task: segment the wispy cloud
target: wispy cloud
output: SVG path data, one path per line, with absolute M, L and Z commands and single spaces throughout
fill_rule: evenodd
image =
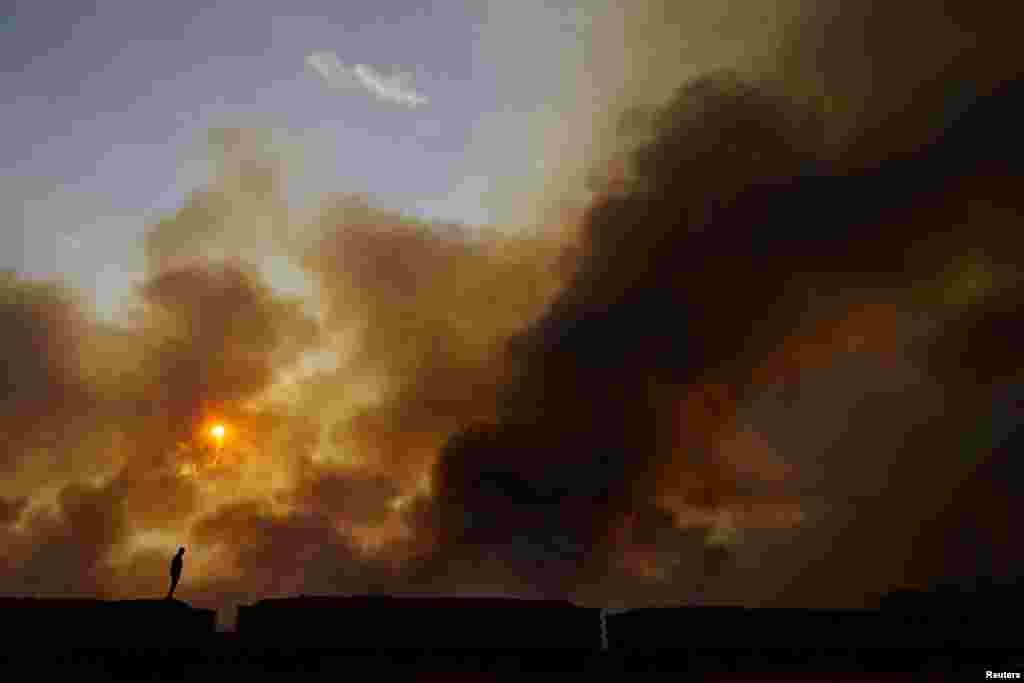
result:
M 414 108 L 428 104 L 430 99 L 415 90 L 411 83 L 411 75 L 404 73 L 397 73 L 390 75 L 382 74 L 371 66 L 360 64 L 349 66 L 342 63 L 334 51 L 316 51 L 306 56 L 306 65 L 331 89 L 342 89 L 361 88 L 369 92 L 382 101 Z
M 308 54 L 305 61 L 308 67 L 323 80 L 326 85 L 333 88 L 343 88 L 352 87 L 358 84 L 352 73 L 340 61 L 336 54 L 331 51 L 318 51 Z

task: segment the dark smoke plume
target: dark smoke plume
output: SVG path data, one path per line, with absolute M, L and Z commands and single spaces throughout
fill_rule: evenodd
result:
M 1021 349 L 1020 84 L 1009 16 L 979 3 L 779 3 L 770 31 L 755 16 L 707 21 L 735 39 L 688 71 L 693 48 L 677 38 L 689 4 L 653 0 L 622 10 L 620 87 L 608 100 L 610 125 L 594 122 L 590 203 L 563 210 L 567 223 L 530 237 L 418 220 L 343 195 L 333 196 L 307 221 L 292 212 L 282 185 L 285 165 L 263 133 L 229 129 L 214 132 L 216 177 L 146 234 L 147 271 L 134 319 L 118 326 L 96 321 L 64 286 L 0 276 L 0 433 L 0 591 L 24 593 L 162 595 L 170 550 L 190 545 L 184 599 L 222 606 L 271 594 L 415 590 L 543 595 L 604 604 L 727 600 L 751 604 L 860 605 L 880 590 L 974 568 L 963 548 L 986 543 L 1005 573 L 1020 565 L 1002 516 L 1014 516 L 1012 446 L 1020 421 L 1012 406 Z M 222 446 L 208 437 L 213 420 L 231 427 Z

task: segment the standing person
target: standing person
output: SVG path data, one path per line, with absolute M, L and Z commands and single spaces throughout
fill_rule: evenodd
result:
M 185 548 L 181 546 L 178 550 L 171 563 L 170 571 L 171 583 L 169 591 L 167 595 L 168 600 L 172 599 L 174 591 L 180 580 L 183 567 L 183 556 L 185 552 Z

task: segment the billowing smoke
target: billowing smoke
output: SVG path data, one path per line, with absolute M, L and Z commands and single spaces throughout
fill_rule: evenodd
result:
M 890 144 L 872 129 L 906 94 L 933 77 L 941 59 L 965 69 L 945 47 L 930 48 L 929 58 L 896 76 L 852 118 L 838 117 L 792 84 L 796 71 L 718 70 L 682 85 L 665 106 L 627 110 L 619 122 L 623 143 L 594 180 L 599 196 L 586 213 L 574 278 L 537 325 L 513 340 L 517 376 L 503 388 L 499 424 L 478 426 L 449 443 L 437 472 L 444 539 L 465 554 L 498 554 L 511 575 L 528 576 L 541 592 L 603 601 L 684 600 L 693 596 L 756 603 L 864 604 L 876 591 L 934 576 L 925 544 L 912 542 L 970 467 L 961 456 L 957 437 L 987 409 L 988 386 L 1011 380 L 1015 365 L 1007 346 L 1019 338 L 1019 326 L 1005 315 L 1019 281 L 1019 238 L 1011 231 L 1012 179 L 985 137 L 1010 128 L 1004 107 L 1019 107 L 1014 91 L 957 111 L 917 116 L 918 144 Z M 895 55 L 894 33 L 873 15 L 881 52 Z M 835 144 L 872 140 L 873 152 Z M 968 310 L 992 320 L 969 328 Z M 806 26 L 795 34 L 794 51 L 808 38 Z M 641 587 L 649 577 L 661 584 L 649 593 Z M 919 17 L 926 27 L 942 21 L 925 13 Z M 704 543 L 685 545 L 702 528 Z M 868 563 L 854 576 L 843 568 Z M 864 170 L 865 159 L 884 165 Z
M 147 595 L 160 592 L 168 553 L 178 544 L 190 545 L 191 600 L 250 600 L 269 593 L 399 590 L 411 583 L 403 578 L 432 548 L 431 468 L 444 441 L 466 424 L 494 417 L 498 388 L 507 380 L 504 341 L 539 316 L 564 274 L 557 241 L 508 238 L 481 228 L 421 222 L 347 195 L 327 197 L 312 219 L 291 211 L 285 197 L 283 160 L 271 136 L 251 130 L 216 130 L 210 140 L 216 171 L 211 184 L 193 193 L 179 211 L 153 225 L 145 240 L 148 273 L 129 319 L 119 326 L 96 322 L 65 288 L 4 275 L 4 316 L 16 334 L 8 338 L 4 425 L 11 425 L 2 463 L 10 475 L 3 490 L 4 591 L 49 594 Z M 282 280 L 305 295 L 288 295 L 273 285 Z M 222 443 L 210 435 L 214 424 L 226 425 Z
M 309 216 L 293 210 L 286 189 L 287 166 L 270 134 L 228 129 L 213 132 L 214 178 L 145 236 L 146 274 L 131 321 L 98 323 L 67 288 L 4 274 L 0 280 L 1 345 L 0 444 L 0 592 L 161 596 L 172 549 L 189 545 L 183 599 L 220 606 L 274 594 L 421 590 L 557 596 L 604 604 L 728 600 L 753 604 L 862 604 L 875 592 L 940 574 L 951 551 L 944 533 L 963 519 L 940 515 L 950 492 L 981 462 L 997 464 L 1019 422 L 1011 410 L 995 425 L 985 422 L 1019 377 L 1021 262 L 1014 120 L 1021 101 L 1013 90 L 980 100 L 1019 69 L 992 46 L 1005 44 L 1005 22 L 960 2 L 910 10 L 881 3 L 780 3 L 767 21 L 736 9 L 692 14 L 688 4 L 652 0 L 611 13 L 595 24 L 590 40 L 618 36 L 618 69 L 595 71 L 576 96 L 608 87 L 611 95 L 574 113 L 593 146 L 566 141 L 560 174 L 536 214 L 556 223 L 524 234 L 417 220 L 347 194 L 331 195 Z M 562 194 L 585 183 L 590 199 L 563 213 Z M 687 22 L 709 29 L 684 45 L 672 27 Z M 857 27 L 862 41 L 826 39 L 843 27 Z M 979 492 L 1009 504 L 1009 496 L 975 480 Z M 922 50 L 903 60 L 907 34 Z

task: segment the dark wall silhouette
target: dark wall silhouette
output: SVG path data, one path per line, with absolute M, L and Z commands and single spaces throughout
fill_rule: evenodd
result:
M 997 584 L 983 578 L 972 581 L 973 587 L 969 589 L 957 584 L 943 584 L 926 591 L 920 590 L 895 591 L 882 598 L 882 609 L 895 628 L 901 628 L 907 631 L 917 630 L 930 635 L 930 642 L 938 646 L 952 646 L 970 648 L 1020 648 L 1020 638 L 1014 615 L 1019 614 L 1024 604 L 1024 588 L 1015 584 Z
M 827 648 L 884 647 L 888 641 L 880 627 L 883 618 L 877 611 L 857 610 L 748 609 L 740 607 L 686 607 L 682 608 L 649 608 L 607 616 L 609 646 L 616 649 L 681 648 Z
M 86 646 L 117 647 L 124 643 L 166 646 L 201 643 L 213 636 L 216 630 L 216 613 L 212 610 L 194 608 L 180 601 L 154 600 L 107 601 L 88 599 L 0 598 L 0 628 L 8 639 L 44 642 L 70 646 Z
M 838 610 L 720 607 L 651 608 L 610 615 L 607 619 L 609 647 L 618 649 L 687 648 L 789 649 L 794 648 L 873 649 L 1019 648 L 1019 635 L 1013 624 L 1013 615 L 1020 612 L 1024 590 L 1015 586 L 986 585 L 982 581 L 978 590 L 966 591 L 954 586 L 939 586 L 927 591 L 905 590 L 890 593 L 882 597 L 880 610 Z
M 272 641 L 346 648 L 593 648 L 599 647 L 600 624 L 597 610 L 579 607 L 567 602 L 494 598 L 401 597 L 377 596 L 342 597 L 315 596 L 261 601 L 238 609 L 237 636 L 246 641 Z
M 927 591 L 898 591 L 882 596 L 879 609 L 847 610 L 762 608 L 731 606 L 694 606 L 639 609 L 605 616 L 610 650 L 684 649 L 689 651 L 826 649 L 847 650 L 918 650 L 1011 648 L 1018 645 L 1011 615 L 1020 612 L 1024 590 L 1013 586 L 981 583 L 970 592 L 943 585 Z M 417 648 L 493 648 L 596 649 L 601 647 L 601 611 L 560 601 L 402 596 L 307 596 L 258 602 L 238 609 L 237 636 L 241 641 L 360 649 Z
M 611 650 L 678 649 L 682 650 L 871 649 L 1011 648 L 1020 646 L 1013 620 L 1024 605 L 1024 587 L 979 582 L 969 591 L 954 585 L 939 585 L 928 591 L 904 590 L 885 594 L 876 610 L 827 610 L 702 606 L 647 608 L 606 615 L 608 643 Z M 254 646 L 310 646 L 343 649 L 597 649 L 601 647 L 601 611 L 566 602 L 504 598 L 373 596 L 307 596 L 265 600 L 239 607 L 234 641 Z M 4 634 L 8 641 L 46 642 L 58 646 L 118 647 L 128 644 L 164 647 L 210 643 L 216 632 L 216 615 L 212 610 L 195 609 L 180 601 L 10 598 L 0 598 Z
M 610 648 L 600 652 L 600 610 L 554 601 L 477 598 L 358 596 L 299 597 L 264 601 L 240 607 L 236 634 L 215 634 L 213 612 L 166 600 L 121 601 L 0 598 L 5 647 L 0 648 L 0 665 L 31 666 L 36 672 L 100 673 L 102 678 L 120 678 L 257 676 L 272 673 L 317 672 L 334 680 L 359 669 L 385 673 L 439 671 L 524 671 L 615 673 L 619 671 L 759 672 L 916 671 L 945 672 L 1016 671 L 1023 663 L 1012 617 L 1020 612 L 1020 588 L 992 585 L 972 593 L 942 587 L 928 592 L 902 591 L 885 596 L 879 610 L 750 609 L 718 606 L 643 609 L 606 616 Z

